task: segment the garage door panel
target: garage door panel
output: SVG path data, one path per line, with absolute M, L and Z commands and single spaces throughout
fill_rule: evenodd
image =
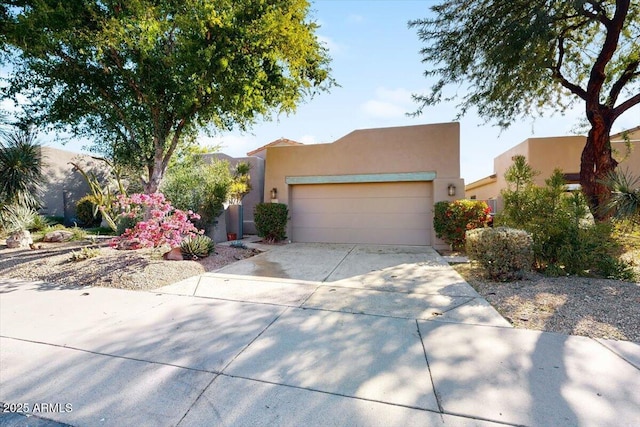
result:
M 407 198 L 398 197 L 392 198 L 376 198 L 372 199 L 362 198 L 343 199 L 327 198 L 314 198 L 312 199 L 295 197 L 296 205 L 295 209 L 297 213 L 305 214 L 316 213 L 325 213 L 329 214 L 338 211 L 346 214 L 353 213 L 359 213 L 373 212 L 395 214 L 401 214 L 404 212 L 409 212 L 426 214 L 429 210 L 424 201 L 424 197 L 420 198 L 413 197 Z
M 360 228 L 364 229 L 379 228 L 385 228 L 394 229 L 403 228 L 426 229 L 425 216 L 410 214 L 334 214 L 336 213 L 304 214 L 297 213 L 290 218 L 297 228 L 303 228 L 307 227 L 316 228 Z
M 384 244 L 407 245 L 425 245 L 425 241 L 429 239 L 429 231 L 421 229 L 406 229 L 402 230 L 384 229 L 378 230 L 373 234 L 371 230 L 361 229 L 327 229 L 303 228 L 303 229 L 293 229 L 293 235 L 296 236 L 296 241 L 307 242 L 330 243 L 340 242 L 347 243 Z
M 304 242 L 358 243 L 387 244 L 429 245 L 432 227 L 432 184 L 427 182 L 404 182 L 400 183 L 337 184 L 294 185 L 292 189 L 290 208 L 293 241 Z
M 331 187 L 331 196 L 335 198 L 350 198 L 359 197 L 363 198 L 392 197 L 390 198 L 399 197 L 398 187 L 401 186 L 402 197 L 425 197 L 424 190 L 427 183 L 415 182 L 408 182 L 404 183 L 386 183 L 364 184 L 326 184 L 298 185 L 294 186 L 297 197 L 308 198 L 325 198 L 324 190 Z

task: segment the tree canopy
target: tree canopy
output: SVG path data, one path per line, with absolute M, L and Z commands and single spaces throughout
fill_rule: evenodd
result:
M 178 146 L 202 130 L 247 129 L 257 118 L 293 112 L 299 103 L 332 85 L 327 51 L 315 34 L 318 25 L 310 20 L 308 0 L 77 0 L 15 0 L 7 2 L 0 17 L 13 68 L 3 97 L 25 96 L 28 101 L 24 108 L 30 120 L 72 130 L 75 134 L 92 138 L 96 150 L 113 157 L 116 161 L 145 169 L 145 192 L 157 191 L 171 157 Z
M 519 118 L 542 114 L 549 109 L 562 112 L 576 101 L 584 104 L 586 118 L 591 126 L 581 160 L 581 183 L 595 217 L 603 217 L 599 209 L 610 193 L 601 181 L 618 165 L 611 155 L 610 132 L 615 120 L 640 102 L 640 3 L 627 0 L 528 1 L 524 0 L 448 0 L 431 7 L 433 16 L 409 22 L 425 45 L 421 52 L 428 67 L 424 75 L 437 78 L 428 94 L 414 96 L 420 104 L 418 115 L 426 106 L 457 99 L 461 116 L 472 107 L 489 121 L 506 128 Z

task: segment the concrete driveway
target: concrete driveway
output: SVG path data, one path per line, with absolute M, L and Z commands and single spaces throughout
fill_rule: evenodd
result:
M 570 425 L 601 426 L 640 425 L 640 348 L 638 344 L 513 329 L 430 248 L 357 245 L 323 245 L 293 244 L 275 247 L 266 253 L 152 292 L 133 292 L 100 288 L 62 289 L 45 284 L 0 280 L 0 400 L 15 410 L 26 404 L 30 417 L 8 413 L 0 414 L 2 425 L 146 426 L 343 425 L 448 425 L 457 426 L 522 425 L 541 426 Z

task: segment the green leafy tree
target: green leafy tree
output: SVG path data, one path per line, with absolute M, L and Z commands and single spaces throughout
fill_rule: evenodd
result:
M 583 103 L 590 128 L 581 157 L 580 181 L 591 210 L 597 219 L 607 218 L 599 208 L 610 197 L 610 191 L 602 181 L 618 164 L 613 157 L 609 135 L 616 119 L 640 102 L 640 2 L 627 0 L 585 0 L 544 2 L 524 0 L 448 0 L 431 7 L 432 17 L 410 22 L 426 45 L 422 50 L 423 62 L 430 65 L 424 75 L 436 78 L 429 94 L 414 96 L 421 105 L 417 114 L 426 106 L 458 98 L 461 115 L 473 107 L 486 119 L 506 128 L 519 118 L 543 113 L 548 108 L 562 111 L 575 102 Z M 459 95 L 445 92 L 449 86 L 459 87 L 466 82 L 468 86 Z
M 94 139 L 95 149 L 120 164 L 127 164 L 144 170 L 144 189 L 148 194 L 157 191 L 173 154 L 180 145 L 190 142 L 200 130 L 247 129 L 258 117 L 293 112 L 298 104 L 332 85 L 327 51 L 315 34 L 318 25 L 309 18 L 308 0 L 143 0 L 111 1 L 9 0 L 3 10 L 4 18 L 0 18 L 6 42 L 15 53 L 11 58 L 13 67 L 4 96 L 26 95 L 29 102 L 24 107 L 33 118 Z

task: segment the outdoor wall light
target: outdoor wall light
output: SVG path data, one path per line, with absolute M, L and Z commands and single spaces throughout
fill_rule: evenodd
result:
M 448 195 L 451 196 L 455 196 L 456 194 L 456 186 L 453 184 L 449 184 L 447 188 L 448 190 Z
M 272 188 L 272 190 L 270 192 L 271 199 L 277 199 L 277 188 Z

